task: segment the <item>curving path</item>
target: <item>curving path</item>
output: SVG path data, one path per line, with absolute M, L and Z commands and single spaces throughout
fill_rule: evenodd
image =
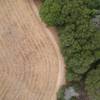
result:
M 34 0 L 0 0 L 0 100 L 56 100 L 56 94 L 57 90 L 64 80 L 63 78 L 64 74 L 63 75 L 64 66 L 63 62 L 58 46 L 54 37 L 51 33 L 51 32 L 45 25 L 41 20 L 38 13 L 38 9 L 36 5 Z

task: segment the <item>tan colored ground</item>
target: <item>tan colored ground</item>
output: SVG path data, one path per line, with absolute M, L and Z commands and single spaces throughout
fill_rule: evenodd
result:
M 55 100 L 56 96 L 56 92 L 57 90 L 64 80 L 63 78 L 64 74 L 64 66 L 63 62 L 56 40 L 49 29 L 45 26 L 43 22 L 41 22 L 36 4 L 35 4 L 34 0 L 0 0 L 0 100 Z

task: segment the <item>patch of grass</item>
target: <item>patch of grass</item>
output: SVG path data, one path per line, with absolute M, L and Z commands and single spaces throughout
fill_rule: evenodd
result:
M 64 99 L 64 95 L 66 87 L 67 86 L 64 86 L 60 87 L 60 88 L 57 94 L 57 100 L 66 100 Z

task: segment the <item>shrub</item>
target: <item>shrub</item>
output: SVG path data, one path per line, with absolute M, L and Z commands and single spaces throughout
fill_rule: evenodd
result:
M 69 100 L 78 100 L 77 97 L 73 97 Z
M 86 83 L 86 89 L 90 98 L 90 100 L 100 100 L 100 65 L 98 68 L 90 72 L 89 73 L 86 80 L 85 85 Z
M 57 94 L 57 100 L 65 100 L 64 97 L 65 90 L 66 86 L 62 86 L 59 90 Z
M 62 4 L 61 0 L 45 0 L 42 7 L 41 6 L 40 12 L 41 18 L 49 25 L 55 25 L 59 24 L 59 26 L 62 22 L 63 24 L 62 19 L 61 17 L 60 19 L 61 13 L 61 5 L 62 7 L 61 3 Z
M 88 7 L 92 9 L 100 9 L 100 0 L 89 0 Z

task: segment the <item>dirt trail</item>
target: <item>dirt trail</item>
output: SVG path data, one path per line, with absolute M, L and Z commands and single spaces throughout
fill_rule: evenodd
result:
M 56 94 L 57 90 L 62 83 L 63 85 L 64 79 L 63 80 L 64 75 L 64 66 L 61 54 L 56 40 L 51 32 L 41 20 L 39 16 L 38 8 L 34 1 L 35 0 L 0 0 L 0 100 L 56 100 Z

